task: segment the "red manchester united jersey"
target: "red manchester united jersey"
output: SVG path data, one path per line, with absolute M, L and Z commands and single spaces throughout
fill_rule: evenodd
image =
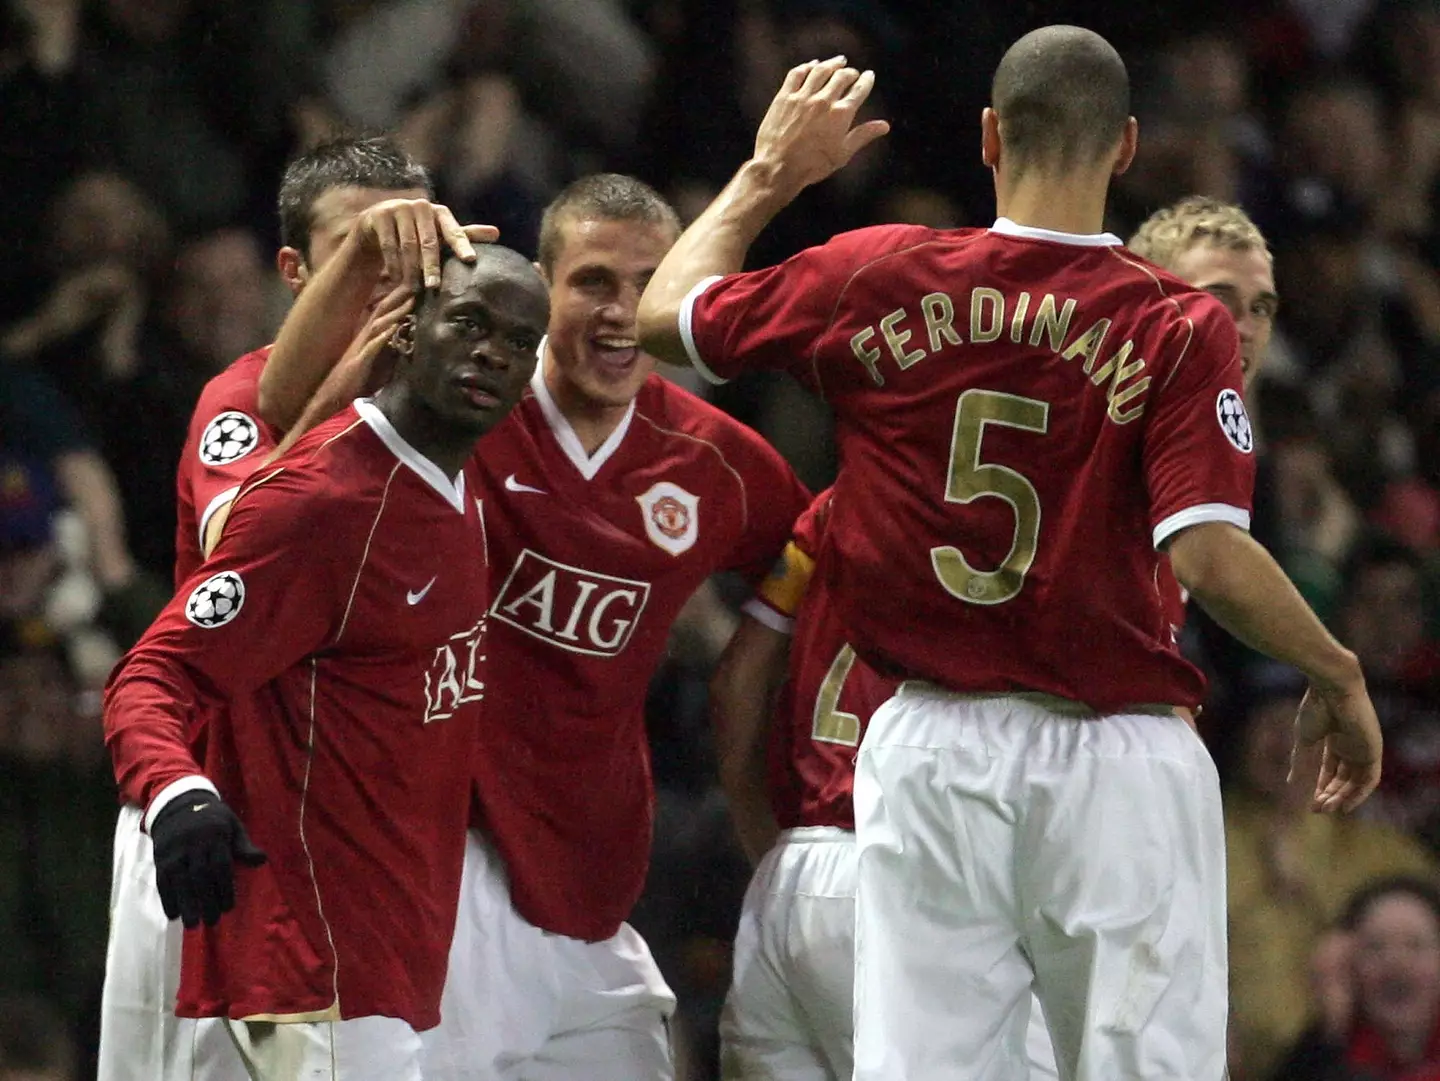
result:
M 481 442 L 477 461 L 487 483 L 492 569 L 491 648 L 506 664 L 492 673 L 476 787 L 481 819 L 507 863 L 516 909 L 530 922 L 553 932 L 593 940 L 611 936 L 630 911 L 643 886 L 650 847 L 652 790 L 643 710 L 647 689 L 679 610 L 711 573 L 734 568 L 756 583 L 772 565 L 810 497 L 781 458 L 759 435 L 658 376 L 648 378 L 626 417 L 605 444 L 588 458 L 545 387 L 541 364 L 529 393 L 503 425 Z
M 794 618 L 787 681 L 778 693 L 769 751 L 770 794 L 773 812 L 780 827 L 823 826 L 854 830 L 853 791 L 855 755 L 871 714 L 893 694 L 897 682 L 877 675 L 847 644 L 844 626 L 831 599 L 826 577 L 834 561 L 824 553 L 830 494 L 830 489 L 820 494 L 797 523 L 783 562 L 761 586 L 756 599 L 783 617 Z
M 842 464 L 832 510 L 835 599 L 855 649 L 881 669 L 969 692 L 1041 691 L 1084 702 L 1102 712 L 1142 703 L 1197 704 L 1204 679 L 1176 650 L 1155 586 L 1158 549 L 1181 528 L 1213 520 L 1248 528 L 1254 469 L 1253 436 L 1243 403 L 1237 331 L 1222 303 L 1130 254 L 1112 235 L 1076 236 L 1020 227 L 1001 218 L 993 229 L 945 231 L 890 225 L 845 234 L 773 268 L 701 282 L 682 306 L 681 332 L 697 368 L 721 378 L 747 367 L 788 368 L 834 405 Z
M 203 533 L 214 512 L 232 498 L 241 483 L 278 443 L 281 434 L 260 418 L 257 405 L 258 381 L 271 349 L 267 346 L 239 358 L 205 385 L 193 412 L 177 472 L 177 524 L 175 581 L 177 589 L 203 561 Z
M 265 867 L 237 872 L 237 905 L 217 926 L 186 933 L 178 1011 L 181 1015 L 318 1020 L 380 1015 L 402 1018 L 419 1030 L 435 1025 L 456 909 L 484 673 L 487 577 L 473 572 L 486 544 L 473 470 L 452 481 L 405 443 L 373 405 L 362 400 L 308 434 L 285 458 L 244 482 L 221 542 L 112 675 L 106 696 L 105 729 L 123 796 L 153 813 L 199 771 L 231 805 L 269 859 Z M 203 769 L 199 770 L 182 737 L 192 712 L 204 708 L 209 719 Z

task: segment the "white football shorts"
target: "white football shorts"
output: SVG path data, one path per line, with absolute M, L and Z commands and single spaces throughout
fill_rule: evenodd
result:
M 1227 989 L 1224 838 L 1218 780 L 1211 758 L 1193 729 L 1168 710 L 1098 717 L 1069 702 L 1037 695 L 965 696 L 908 683 L 873 716 L 859 752 L 855 788 L 858 865 L 855 1078 L 859 1081 L 928 1081 L 961 1076 L 977 1081 L 1013 1081 L 1027 1077 L 1025 1040 L 1032 986 L 1040 998 L 1063 1081 L 1116 1081 L 1160 1078 L 1219 1081 L 1225 1076 Z
M 249 1081 L 246 1071 L 221 1021 L 177 1018 L 174 1012 L 180 976 L 182 935 L 181 923 L 166 919 L 156 888 L 152 842 L 142 828 L 143 811 L 128 804 L 119 812 L 114 841 L 109 936 L 103 989 L 97 1081 L 192 1081 L 199 1063 L 208 1081 Z
M 626 923 L 612 939 L 593 943 L 543 931 L 524 920 L 512 907 L 506 870 L 492 846 L 477 830 L 468 833 L 460 903 L 438 1027 L 423 1033 L 425 1081 L 671 1081 L 674 1075 L 668 1028 L 676 1003 L 641 936 Z
M 849 1081 L 853 1071 L 853 1014 L 855 914 L 857 849 L 853 832 L 837 828 L 811 827 L 787 830 L 759 863 L 745 897 L 735 942 L 733 979 L 721 1021 L 723 1081 Z M 1030 1081 L 1053 1081 L 1056 1074 L 1048 1033 L 1037 1007 L 1026 1030 Z

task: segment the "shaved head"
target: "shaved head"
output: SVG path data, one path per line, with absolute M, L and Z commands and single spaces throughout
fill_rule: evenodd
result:
M 1016 167 L 1061 170 L 1098 163 L 1122 139 L 1130 113 L 1129 77 L 1120 55 L 1102 36 L 1078 26 L 1054 25 L 1030 32 L 1013 44 L 1001 60 L 992 83 L 992 107 L 998 116 L 1003 147 Z

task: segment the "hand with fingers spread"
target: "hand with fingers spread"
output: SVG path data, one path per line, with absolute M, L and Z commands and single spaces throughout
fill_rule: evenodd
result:
M 1297 757 L 1303 748 L 1319 747 L 1322 756 L 1311 809 L 1320 813 L 1349 812 L 1355 810 L 1375 789 L 1380 781 L 1383 741 L 1377 714 L 1362 680 L 1353 686 L 1325 688 L 1312 684 L 1302 702 L 1295 724 L 1295 740 L 1291 760 L 1292 777 Z
M 889 122 L 874 119 L 855 126 L 856 115 L 874 88 L 875 73 L 847 67 L 843 55 L 823 61 L 811 61 L 791 69 L 763 119 L 757 132 L 754 161 L 774 167 L 785 184 L 796 193 L 841 169 L 860 150 L 889 132 Z
M 362 212 L 356 219 L 352 229 L 363 251 L 380 259 L 384 278 L 391 282 L 429 289 L 439 287 L 442 258 L 441 244 L 447 245 L 461 260 L 474 261 L 474 243 L 493 243 L 500 234 L 494 226 L 476 225 L 461 226 L 447 207 L 424 199 L 391 199 L 379 203 Z

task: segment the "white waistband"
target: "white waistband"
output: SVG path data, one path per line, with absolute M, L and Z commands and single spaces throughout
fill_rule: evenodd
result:
M 1024 702 L 1063 716 L 1085 718 L 1097 718 L 1105 716 L 1084 703 L 1043 692 L 1030 691 L 1002 692 L 957 692 L 927 681 L 910 679 L 902 682 L 895 692 L 897 696 L 975 701 L 1015 701 Z M 1170 705 L 1155 703 L 1138 703 L 1116 712 L 1128 715 L 1174 715 L 1174 708 Z
M 855 839 L 855 832 L 837 827 L 820 826 L 790 828 L 782 831 L 776 845 L 796 843 L 829 843 L 842 842 L 853 843 Z

